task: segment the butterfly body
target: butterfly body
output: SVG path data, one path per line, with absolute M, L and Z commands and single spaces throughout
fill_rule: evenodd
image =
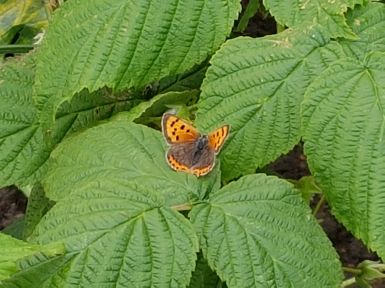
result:
M 168 163 L 175 171 L 181 171 L 201 176 L 205 175 L 211 171 L 215 164 L 215 157 L 221 148 L 229 132 L 229 126 L 226 125 L 216 130 L 208 135 L 202 135 L 189 123 L 181 119 L 174 115 L 165 113 L 162 119 L 162 130 L 166 141 L 170 146 L 167 152 L 166 157 Z

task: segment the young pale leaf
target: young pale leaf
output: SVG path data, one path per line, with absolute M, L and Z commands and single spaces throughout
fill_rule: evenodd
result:
M 294 31 L 286 31 L 277 35 L 254 39 L 243 37 L 228 41 L 223 46 L 213 58 L 202 87 L 202 92 L 197 111 L 197 125 L 208 131 L 217 127 L 223 122 L 231 125 L 230 137 L 220 155 L 222 160 L 223 176 L 226 180 L 232 179 L 244 174 L 253 173 L 257 167 L 262 167 L 275 159 L 282 154 L 288 152 L 300 140 L 300 105 L 306 88 L 309 82 L 340 55 L 342 50 L 336 42 L 330 42 L 314 29 L 305 33 Z
M 48 19 L 50 16 L 50 2 L 29 0 L 20 1 L 8 0 L 2 0 L 0 8 L 0 44 L 10 44 L 18 32 L 19 34 L 18 44 L 23 43 L 31 44 L 33 35 L 27 38 L 22 37 L 26 34 L 26 28 L 32 30 L 36 34 L 40 29 L 48 27 Z
M 248 287 L 339 287 L 342 277 L 341 267 L 336 254 L 331 244 L 299 195 L 288 182 L 261 173 L 242 177 L 240 180 L 231 183 L 210 196 L 209 202 L 194 207 L 190 213 L 191 219 L 200 238 L 200 242 L 203 253 L 209 264 L 227 284 L 229 288 Z
M 333 38 L 342 37 L 354 39 L 355 35 L 347 24 L 344 15 L 348 8 L 352 8 L 357 4 L 361 5 L 366 1 L 362 0 L 338 0 L 334 1 L 316 0 L 305 1 L 289 0 L 284 1 L 280 0 L 264 0 L 264 5 L 276 19 L 279 23 L 287 26 L 291 28 L 302 28 L 311 25 L 320 24 L 323 28 L 326 34 Z
M 2 247 L 0 257 L 0 285 L 1 281 L 9 277 L 18 271 L 17 261 L 18 261 L 25 257 L 41 252 L 46 254 L 52 256 L 65 253 L 64 246 L 58 243 L 46 246 L 42 246 L 34 244 L 27 243 L 2 233 L 0 233 L 0 247 Z
M 385 203 L 385 176 L 383 172 L 385 167 L 385 140 L 384 136 L 385 122 L 385 54 L 377 52 L 367 56 L 364 63 L 349 58 L 338 61 L 318 77 L 307 90 L 303 107 L 303 114 L 305 149 L 311 170 L 325 194 L 335 216 L 340 221 L 357 237 L 363 240 L 368 247 L 376 251 L 384 260 L 385 254 L 385 236 L 384 232 L 385 218 L 384 201 Z
M 185 106 L 196 102 L 198 98 L 199 90 L 187 90 L 189 91 L 178 92 L 172 91 L 157 95 L 148 101 L 143 102 L 134 107 L 126 113 L 123 112 L 118 114 L 116 117 L 123 117 L 130 121 L 134 121 L 139 119 L 140 124 L 151 119 L 148 117 L 161 116 L 163 112 L 169 108 L 181 106 Z
M 203 61 L 216 50 L 229 34 L 240 9 L 239 0 L 175 0 L 153 1 L 149 0 L 135 1 L 118 0 L 114 1 L 94 0 L 73 0 L 65 3 L 54 16 L 39 54 L 36 79 L 37 100 L 43 123 L 50 124 L 54 119 L 54 115 L 58 106 L 84 88 L 94 91 L 105 86 L 121 89 L 131 87 L 138 88 L 169 75 L 179 74 L 191 68 L 196 64 Z
M 344 39 L 339 41 L 343 48 L 346 54 L 355 57 L 360 60 L 364 59 L 365 55 L 371 51 L 385 51 L 385 6 L 383 3 L 375 2 L 352 10 L 347 13 L 347 21 L 359 38 L 358 40 L 350 40 Z
M 106 90 L 101 90 L 91 95 L 86 91 L 77 94 L 71 104 L 66 103 L 58 110 L 56 125 L 52 132 L 52 141 L 48 142 L 43 139 L 43 130 L 38 120 L 37 111 L 32 100 L 32 89 L 35 67 L 32 54 L 21 60 L 13 60 L 0 67 L 0 172 L 0 187 L 15 184 L 22 186 L 36 181 L 40 176 L 45 168 L 45 163 L 56 144 L 60 142 L 65 135 L 91 125 L 97 121 L 105 118 L 122 109 L 127 109 L 138 102 L 129 95 L 115 95 Z

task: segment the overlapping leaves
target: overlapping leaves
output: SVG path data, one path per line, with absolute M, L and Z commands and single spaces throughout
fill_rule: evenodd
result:
M 244 174 L 253 173 L 257 167 L 262 167 L 275 159 L 281 154 L 289 151 L 300 140 L 300 105 L 306 88 L 312 79 L 341 55 L 341 48 L 337 43 L 331 42 L 316 30 L 310 30 L 305 33 L 290 30 L 276 35 L 255 39 L 245 37 L 227 41 L 213 58 L 202 87 L 202 95 L 198 104 L 197 123 L 204 130 L 210 130 L 225 122 L 231 125 L 231 134 L 226 147 L 221 153 L 223 175 L 224 179 L 232 179 Z
M 19 261 L 26 257 L 31 256 L 38 253 L 43 253 L 48 256 L 53 256 L 61 254 L 65 252 L 62 244 L 58 243 L 46 246 L 33 244 L 24 242 L 2 233 L 0 233 L 0 247 L 6 247 L 6 249 L 2 249 L 2 252 L 0 256 L 0 285 L 2 280 L 6 279 L 19 270 L 19 268 L 17 265 L 17 261 Z
M 41 124 L 38 118 L 38 113 L 32 98 L 32 88 L 34 81 L 34 60 L 31 54 L 24 59 L 20 60 L 13 60 L 0 67 L 0 172 L 0 187 L 16 184 L 21 185 L 33 184 L 40 176 L 45 168 L 45 163 L 56 144 L 60 142 L 65 135 L 91 125 L 98 120 L 108 117 L 120 110 L 127 109 L 140 101 L 134 99 L 128 94 L 114 94 L 107 90 L 101 90 L 91 95 L 86 90 L 76 95 L 72 103 L 63 105 L 58 112 L 56 125 L 51 132 L 51 141 L 45 141 Z
M 191 224 L 177 211 L 172 208 L 181 205 L 190 205 L 191 201 L 198 198 L 198 191 L 204 187 L 194 176 L 185 174 L 180 175 L 170 170 L 164 159 L 164 145 L 159 133 L 151 129 L 122 120 L 115 120 L 88 130 L 63 142 L 52 155 L 52 165 L 49 173 L 44 182 L 48 196 L 59 201 L 43 218 L 36 228 L 31 239 L 43 244 L 60 240 L 64 242 L 69 253 L 64 256 L 67 260 L 61 263 L 60 268 L 50 273 L 43 282 L 29 283 L 34 287 L 50 287 L 62 274 L 61 285 L 88 286 L 103 283 L 112 287 L 140 286 L 153 287 L 182 287 L 187 285 L 194 267 L 198 247 L 197 238 Z M 9 283 L 18 283 L 27 279 L 29 273 L 36 269 L 36 265 L 31 265 L 15 276 Z M 77 274 L 81 269 L 82 275 Z M 110 279 L 110 284 L 105 283 Z
M 193 208 L 190 214 L 193 223 L 200 237 L 201 248 L 209 264 L 230 287 L 338 287 L 342 275 L 336 253 L 298 194 L 289 183 L 278 179 L 261 174 L 244 177 L 211 194 L 208 203 L 201 204 Z
M 356 58 L 362 61 L 366 56 L 366 54 L 372 51 L 385 51 L 385 4 L 377 2 L 372 2 L 365 6 L 359 7 L 347 13 L 347 21 L 359 38 L 355 40 L 339 40 L 346 54 Z
M 297 192 L 285 181 L 263 175 L 246 177 L 219 190 L 217 179 L 219 169 L 200 179 L 188 174 L 175 172 L 168 167 L 164 158 L 165 144 L 159 131 L 118 118 L 89 129 L 65 140 L 51 153 L 50 169 L 43 183 L 49 197 L 57 202 L 43 217 L 30 238 L 41 245 L 63 240 L 67 250 L 67 254 L 53 258 L 40 258 L 23 264 L 22 270 L 4 283 L 5 287 L 25 285 L 29 287 L 50 287 L 54 285 L 70 287 L 99 285 L 103 283 L 107 287 L 127 287 L 144 285 L 148 287 L 183 287 L 188 285 L 195 266 L 198 243 L 197 230 L 203 252 L 209 264 L 230 287 L 268 287 L 272 282 L 283 283 L 335 286 L 340 280 L 338 261 L 327 239 Z M 199 287 L 200 279 L 210 279 L 216 283 L 216 278 L 200 259 L 190 287 Z M 217 249 L 218 238 L 229 242 L 229 249 Z M 179 212 L 191 208 L 192 223 Z M 222 263 L 231 263 L 238 271 L 225 269 Z M 273 262 L 262 263 L 263 258 Z M 244 258 L 249 253 L 253 258 Z
M 354 8 L 354 6 L 358 4 L 362 5 L 366 1 L 362 0 L 344 0 L 328 1 L 320 0 L 302 1 L 290 0 L 286 1 L 274 0 L 264 0 L 265 6 L 281 25 L 285 25 L 291 28 L 300 28 L 320 24 L 325 33 L 331 37 L 336 38 L 334 37 L 356 38 L 350 27 L 347 25 L 344 13 L 347 12 L 348 8 Z
M 385 201 L 385 179 L 383 174 L 385 159 L 385 142 L 384 138 L 385 120 L 385 87 L 383 79 L 385 78 L 385 53 L 376 52 L 368 55 L 362 63 L 349 57 L 335 63 L 315 80 L 308 89 L 303 107 L 303 117 L 306 152 L 311 169 L 326 194 L 335 215 L 343 224 L 372 249 L 378 252 L 381 257 L 385 257 L 385 237 L 383 230 L 385 223 L 384 205 Z
M 105 86 L 121 89 L 126 88 L 138 88 L 167 76 L 182 73 L 203 61 L 216 50 L 230 32 L 240 8 L 239 0 L 207 0 L 127 1 L 123 0 L 108 2 L 101 0 L 92 1 L 74 0 L 64 4 L 55 16 L 51 24 L 38 57 L 37 71 L 36 96 L 43 123 L 51 127 L 57 107 L 85 87 L 92 91 Z

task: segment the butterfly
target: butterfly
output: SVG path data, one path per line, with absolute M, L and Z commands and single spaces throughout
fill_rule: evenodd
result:
M 186 121 L 170 113 L 165 113 L 162 118 L 162 131 L 169 148 L 166 154 L 166 158 L 167 162 L 171 168 L 177 171 L 181 171 L 193 174 L 199 177 L 208 174 L 213 168 L 215 164 L 215 158 L 223 146 L 229 134 L 230 129 L 230 125 L 225 125 L 215 130 L 207 135 L 200 134 L 196 128 Z

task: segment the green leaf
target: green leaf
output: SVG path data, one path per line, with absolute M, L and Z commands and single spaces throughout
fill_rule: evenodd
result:
M 40 183 L 37 183 L 33 188 L 28 198 L 28 203 L 26 211 L 24 220 L 23 239 L 25 239 L 29 237 L 33 231 L 35 227 L 39 222 L 45 213 L 52 207 L 54 203 L 48 199 L 45 195 L 44 191 Z
M 209 264 L 229 287 L 338 287 L 342 279 L 342 274 L 337 255 L 328 239 L 299 195 L 288 182 L 262 174 L 256 174 L 243 177 L 239 180 L 231 183 L 210 196 L 209 202 L 195 206 L 189 214 L 200 238 L 200 242 L 203 253 Z
M 46 162 L 52 150 L 62 139 L 65 135 L 94 124 L 98 120 L 106 118 L 121 110 L 127 109 L 139 102 L 130 95 L 122 94 L 114 94 L 106 89 L 90 94 L 86 90 L 78 94 L 70 104 L 66 103 L 58 110 L 56 126 L 51 132 L 52 138 L 50 142 L 44 141 L 43 129 L 38 120 L 37 111 L 32 100 L 32 88 L 35 70 L 33 55 L 18 60 L 13 60 L 0 67 L 0 176 L 0 187 L 16 184 L 22 186 L 33 183 L 37 180 L 44 171 Z
M 301 194 L 306 203 L 310 204 L 310 202 L 314 194 L 321 194 L 322 192 L 318 185 L 317 184 L 314 178 L 314 176 L 304 176 L 300 178 L 302 179 L 296 180 L 288 180 L 295 185 L 295 187 Z
M 114 120 L 87 130 L 68 138 L 59 145 L 52 154 L 52 163 L 44 183 L 47 195 L 58 201 L 43 217 L 31 237 L 32 241 L 44 244 L 60 240 L 65 243 L 68 253 L 65 259 L 57 259 L 56 268 L 45 273 L 46 263 L 44 259 L 33 265 L 27 265 L 23 271 L 11 279 L 9 284 L 24 283 L 39 271 L 47 276 L 43 279 L 36 280 L 31 287 L 50 287 L 60 280 L 60 287 L 87 287 L 104 284 L 104 287 L 184 287 L 188 285 L 195 264 L 198 240 L 190 222 L 176 210 L 180 204 L 189 204 L 201 188 L 201 184 L 195 176 L 174 172 L 168 167 L 164 158 L 164 142 L 159 132 L 144 126 L 121 120 Z
M 325 194 L 335 216 L 340 221 L 357 237 L 362 240 L 371 249 L 377 252 L 380 257 L 385 258 L 385 236 L 383 229 L 385 222 L 385 212 L 383 205 L 385 198 L 385 180 L 383 172 L 385 163 L 385 142 L 384 138 L 385 120 L 384 108 L 385 104 L 385 54 L 377 52 L 368 55 L 363 63 L 350 58 L 343 59 L 333 64 L 316 79 L 307 90 L 303 107 L 303 115 L 305 150 L 312 173 Z
M 208 70 L 202 88 L 201 96 L 198 106 L 196 124 L 204 130 L 209 131 L 217 127 L 223 122 L 231 125 L 230 136 L 220 156 L 222 160 L 223 176 L 226 181 L 245 174 L 253 173 L 257 167 L 262 167 L 275 159 L 282 154 L 287 153 L 300 140 L 300 105 L 306 88 L 312 79 L 343 53 L 337 42 L 330 42 L 314 29 L 305 33 L 294 31 L 288 31 L 275 35 L 254 39 L 246 37 L 241 37 L 227 41 L 211 60 L 212 65 Z
M 9 277 L 18 271 L 17 261 L 23 258 L 40 252 L 44 253 L 48 256 L 52 256 L 64 253 L 64 248 L 62 244 L 54 244 L 43 246 L 27 243 L 2 233 L 0 233 L 0 247 L 4 247 L 7 249 L 2 249 L 2 253 L 0 255 L 0 285 L 1 281 Z
M 220 46 L 230 32 L 241 5 L 238 0 L 176 0 L 154 1 L 149 0 L 133 1 L 120 0 L 109 2 L 102 0 L 75 0 L 66 2 L 54 16 L 38 56 L 36 79 L 37 102 L 41 111 L 42 122 L 48 127 L 52 126 L 57 108 L 63 101 L 71 99 L 74 94 L 86 88 L 91 92 L 105 86 L 121 89 L 128 88 L 138 88 L 167 76 L 181 73 L 202 62 Z
M 346 54 L 361 60 L 365 58 L 366 54 L 372 51 L 385 51 L 385 7 L 384 3 L 374 2 L 361 7 L 351 10 L 347 14 L 347 21 L 359 38 L 356 40 L 351 40 L 343 39 L 339 41 L 343 48 Z
M 51 156 L 51 165 L 43 183 L 47 196 L 54 201 L 70 196 L 73 191 L 88 189 L 92 186 L 100 186 L 102 180 L 106 188 L 113 183 L 117 185 L 124 185 L 145 191 L 156 191 L 157 197 L 161 197 L 166 205 L 177 205 L 190 202 L 198 199 L 199 195 L 205 193 L 205 189 L 201 188 L 202 184 L 194 175 L 173 171 L 165 161 L 166 144 L 160 132 L 131 122 L 118 116 L 114 120 L 87 130 L 83 133 L 70 137 L 55 149 Z M 211 173 L 203 179 L 216 178 L 215 173 Z M 94 179 L 99 179 L 96 183 Z
M 23 237 L 25 222 L 24 218 L 23 216 L 15 220 L 9 225 L 7 225 L 3 230 L 2 228 L 1 232 L 9 235 L 17 239 L 21 239 L 21 240 L 25 239 Z
M 385 273 L 383 273 L 385 270 L 385 264 L 378 262 L 367 260 L 365 260 L 359 264 L 358 267 L 362 272 L 358 275 L 355 277 L 360 279 L 365 282 L 370 281 L 376 279 L 385 278 Z
M 196 236 L 190 223 L 179 213 L 166 207 L 159 207 L 163 203 L 157 202 L 154 195 L 142 193 L 126 188 L 114 186 L 107 191 L 94 189 L 94 195 L 89 190 L 87 195 L 72 194 L 72 199 L 61 201 L 49 211 L 37 228 L 34 240 L 41 242 L 50 242 L 59 239 L 64 241 L 70 251 L 76 252 L 72 259 L 61 270 L 68 269 L 63 280 L 67 287 L 76 287 L 98 285 L 104 282 L 105 287 L 182 287 L 188 285 L 195 262 L 198 245 Z M 43 286 L 39 283 L 34 283 L 36 287 L 50 287 L 58 273 L 53 273 Z M 44 273 L 44 269 L 39 272 Z
M 29 59 L 18 61 L 10 61 L 6 64 L 0 67 L 0 151 L 0 186 L 6 186 L 14 184 L 23 184 L 25 180 L 38 171 L 48 157 L 47 151 L 50 148 L 43 142 L 42 135 L 39 131 L 39 126 L 36 120 L 36 111 L 33 105 L 31 96 L 32 92 L 32 85 L 34 76 L 33 69 L 33 62 Z
M 357 37 L 356 36 L 346 22 L 344 14 L 349 8 L 354 8 L 354 6 L 358 4 L 360 5 L 364 4 L 365 0 L 343 0 L 329 1 L 319 0 L 305 1 L 289 0 L 285 1 L 277 0 L 264 0 L 264 5 L 276 19 L 279 23 L 287 26 L 291 28 L 301 28 L 313 25 L 320 24 L 327 35 L 333 38 L 342 37 L 353 39 Z

